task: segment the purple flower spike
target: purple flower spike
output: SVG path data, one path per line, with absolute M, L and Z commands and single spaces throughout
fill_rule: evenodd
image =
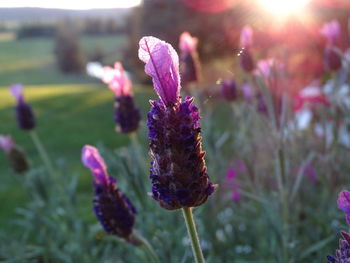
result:
M 244 26 L 241 32 L 240 39 L 240 43 L 241 47 L 246 48 L 248 49 L 252 47 L 253 41 L 253 32 L 250 26 L 246 25 L 247 26 Z
M 339 249 L 336 250 L 335 256 L 331 255 L 327 255 L 327 257 L 328 263 L 349 263 L 350 261 L 350 236 L 349 234 L 345 232 L 341 232 L 343 238 L 339 239 Z
M 23 90 L 23 86 L 20 84 L 16 84 L 12 86 L 11 85 L 10 90 L 11 94 L 13 95 L 17 102 L 16 108 L 16 116 L 19 127 L 23 130 L 31 130 L 35 128 L 36 124 L 34 115 L 32 109 L 30 105 L 24 101 Z
M 339 22 L 337 20 L 333 20 L 324 24 L 320 31 L 321 34 L 327 38 L 328 44 L 333 45 L 338 39 L 340 35 L 341 31 Z
M 346 220 L 349 226 L 350 224 L 350 192 L 345 190 L 344 190 L 339 193 L 338 198 L 337 204 L 339 209 L 340 209 L 344 212 L 346 216 Z
M 160 97 L 160 101 L 151 101 L 152 108 L 148 114 L 148 122 L 150 146 L 150 154 L 153 160 L 151 163 L 150 173 L 150 177 L 152 181 L 152 196 L 163 208 L 171 210 L 187 207 L 195 207 L 203 204 L 214 191 L 214 185 L 209 181 L 204 158 L 205 153 L 202 150 L 199 122 L 200 117 L 198 112 L 198 108 L 193 104 L 193 98 L 187 97 L 182 101 L 178 94 L 180 89 L 178 70 L 178 56 L 170 45 L 158 39 L 151 37 L 143 37 L 140 42 L 139 56 L 146 64 L 145 72 L 152 76 L 155 89 Z M 166 78 L 158 77 L 160 76 L 167 76 Z
M 106 232 L 120 237 L 127 241 L 136 245 L 137 243 L 132 236 L 132 232 L 135 219 L 136 210 L 130 201 L 118 188 L 116 184 L 116 180 L 108 175 L 106 164 L 95 147 L 87 145 L 83 147 L 82 154 L 82 161 L 85 166 L 90 169 L 95 178 L 94 180 L 95 196 L 93 209 L 98 219 Z
M 179 63 L 178 55 L 171 45 L 155 37 L 148 36 L 141 39 L 139 43 L 138 57 L 145 63 L 145 72 L 152 77 L 154 87 L 163 104 L 166 106 L 172 104 L 174 104 L 179 101 L 180 86 Z

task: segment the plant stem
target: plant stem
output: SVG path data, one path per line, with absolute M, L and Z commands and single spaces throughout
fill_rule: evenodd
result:
M 150 243 L 140 234 L 137 232 L 135 230 L 133 234 L 136 239 L 141 242 L 142 245 L 148 253 L 152 259 L 153 262 L 156 263 L 160 263 L 160 261 L 158 257 Z
M 182 208 L 184 218 L 185 218 L 186 225 L 188 232 L 189 238 L 190 236 L 192 248 L 195 260 L 196 263 L 203 263 L 205 262 L 200 244 L 196 228 L 195 223 L 192 212 L 192 208 L 184 207 L 186 208 Z
M 36 147 L 43 162 L 51 176 L 54 178 L 54 170 L 50 159 L 38 135 L 35 130 L 31 130 L 29 133 Z

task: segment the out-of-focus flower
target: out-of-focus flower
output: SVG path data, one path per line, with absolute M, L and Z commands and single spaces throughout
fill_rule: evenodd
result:
M 237 181 L 238 174 L 242 174 L 245 170 L 245 166 L 244 162 L 240 161 L 238 161 L 231 167 L 228 170 L 225 177 L 226 177 L 226 185 L 229 189 L 231 192 L 231 199 L 235 202 L 239 202 L 241 199 L 240 189 L 240 185 Z
M 120 62 L 116 62 L 114 68 L 108 67 L 104 67 L 104 72 L 102 78 L 103 82 L 107 84 L 109 88 L 113 91 L 115 95 L 114 112 L 114 118 L 117 125 L 117 131 L 124 133 L 129 133 L 134 131 L 138 129 L 141 117 L 139 108 L 135 104 L 131 89 L 131 81 L 128 79 Z
M 151 101 L 152 108 L 148 114 L 148 122 L 150 146 L 150 154 L 153 160 L 151 163 L 150 176 L 152 183 L 152 196 L 163 208 L 171 210 L 186 207 L 195 207 L 203 204 L 214 191 L 214 185 L 209 181 L 204 158 L 205 153 L 202 150 L 200 131 L 198 108 L 193 104 L 193 98 L 187 97 L 183 101 L 179 95 L 180 89 L 179 60 L 177 54 L 171 45 L 154 37 L 143 37 L 139 43 L 139 58 L 146 63 L 145 68 L 145 72 L 152 77 L 154 88 L 160 99 L 159 101 Z
M 0 135 L 0 149 L 3 149 L 9 162 L 12 169 L 17 173 L 22 173 L 28 170 L 29 168 L 29 164 L 27 160 L 27 158 L 25 154 L 13 141 L 12 137 L 10 136 Z
M 108 175 L 107 171 L 107 167 L 99 152 L 94 146 L 87 145 L 82 148 L 82 161 L 85 166 L 90 169 L 94 179 L 93 185 L 95 189 L 95 196 L 93 209 L 98 219 L 106 232 L 110 234 L 115 235 L 131 243 L 136 243 L 132 236 L 133 228 L 135 221 L 136 210 L 128 198 L 118 188 L 116 184 L 116 180 Z
M 326 37 L 329 44 L 333 44 L 339 39 L 341 31 L 339 22 L 337 20 L 333 20 L 324 24 L 320 31 L 321 34 Z
M 304 176 L 308 176 L 314 184 L 315 183 L 316 183 L 318 179 L 317 174 L 317 173 L 314 168 L 312 164 L 310 163 L 308 163 L 304 169 L 303 174 Z
M 324 51 L 324 61 L 326 69 L 335 71 L 340 69 L 342 66 L 342 59 L 340 55 L 336 52 L 332 46 L 327 46 Z
M 339 239 L 339 249 L 336 250 L 335 256 L 331 255 L 327 255 L 327 257 L 328 263 L 346 263 L 350 262 L 350 235 L 347 233 L 342 231 L 341 234 L 343 238 L 344 239 Z
M 253 33 L 252 29 L 249 25 L 245 25 L 247 26 L 244 26 L 241 32 L 240 39 L 240 45 L 242 48 L 246 48 L 248 49 L 252 47 L 253 41 Z
M 233 101 L 237 99 L 238 97 L 238 92 L 236 83 L 234 79 L 230 79 L 232 80 L 223 80 L 221 83 L 221 93 L 224 99 L 225 99 L 228 101 Z
M 99 79 L 102 79 L 104 75 L 104 68 L 101 63 L 97 62 L 88 62 L 86 66 L 86 71 L 88 75 Z
M 344 190 L 339 193 L 337 202 L 338 208 L 342 210 L 345 213 L 346 219 L 347 224 L 350 225 L 350 192 L 345 190 Z
M 196 37 L 192 37 L 188 32 L 183 32 L 180 36 L 179 46 L 180 50 L 180 71 L 182 82 L 185 84 L 192 82 L 195 82 L 199 80 L 200 70 L 200 63 L 198 54 L 197 49 L 198 40 Z
M 16 108 L 15 106 L 16 112 L 16 116 L 19 127 L 23 130 L 31 130 L 35 128 L 36 124 L 34 115 L 31 107 L 26 101 L 25 103 L 23 92 L 23 86 L 20 84 L 15 84 L 10 87 L 10 91 L 14 98 L 16 99 L 17 103 Z
M 252 84 L 246 83 L 244 83 L 241 88 L 242 90 L 243 98 L 249 102 L 253 100 L 254 96 L 254 91 L 251 85 Z
M 321 88 L 318 84 L 318 82 L 315 82 L 301 90 L 297 95 L 294 101 L 294 106 L 293 108 L 295 112 L 297 112 L 305 108 L 313 109 L 317 106 L 319 105 L 330 106 L 330 105 L 329 101 L 326 95 L 322 92 Z

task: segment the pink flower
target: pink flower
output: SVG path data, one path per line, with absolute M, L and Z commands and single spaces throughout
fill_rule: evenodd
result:
M 333 20 L 329 22 L 324 24 L 320 31 L 321 34 L 326 37 L 329 44 L 334 44 L 338 39 L 340 35 L 341 31 L 340 25 L 338 21 L 337 20 Z
M 183 32 L 180 36 L 180 38 L 179 47 L 182 54 L 187 55 L 192 53 L 196 51 L 198 40 L 196 37 L 192 37 L 189 32 Z
M 10 152 L 14 147 L 14 143 L 11 136 L 0 135 L 0 149 L 2 149 L 6 152 Z
M 114 68 L 112 68 L 108 66 L 104 67 L 104 72 L 102 77 L 102 81 L 107 84 L 110 89 L 114 92 L 116 96 L 129 95 L 131 94 L 131 82 L 127 77 L 125 73 L 122 65 L 120 62 L 116 62 L 114 66 Z
M 150 36 L 141 38 L 139 45 L 139 57 L 145 64 L 145 72 L 152 77 L 154 87 L 163 104 L 167 106 L 172 103 L 174 104 L 179 101 L 180 89 L 179 59 L 177 54 L 171 45 L 157 38 Z
M 10 87 L 10 91 L 13 96 L 17 101 L 18 103 L 23 102 L 24 97 L 23 94 L 23 86 L 20 84 L 15 84 Z
M 300 91 L 297 95 L 294 102 L 294 111 L 297 112 L 305 108 L 311 108 L 318 104 L 321 105 L 329 106 L 331 104 L 325 94 L 322 93 L 321 88 L 318 83 L 318 81 L 314 82 L 310 85 Z
M 349 226 L 350 224 L 350 192 L 345 190 L 344 190 L 339 193 L 337 202 L 338 208 L 342 210 L 345 214 L 346 216 L 346 220 Z
M 240 39 L 240 44 L 242 48 L 247 48 L 247 49 L 252 47 L 253 41 L 253 32 L 250 26 L 249 25 L 245 25 L 247 26 L 244 26 L 241 32 Z
M 85 166 L 90 169 L 94 176 L 95 176 L 95 180 L 94 181 L 96 185 L 103 185 L 105 186 L 109 184 L 109 177 L 107 171 L 107 167 L 103 159 L 100 155 L 99 151 L 94 147 L 89 145 L 85 145 L 82 150 L 82 161 L 84 165 Z

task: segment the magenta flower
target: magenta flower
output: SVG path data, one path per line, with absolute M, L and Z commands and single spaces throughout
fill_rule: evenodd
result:
M 23 92 L 23 86 L 20 84 L 16 84 L 10 87 L 10 91 L 13 96 L 16 100 L 17 101 L 16 110 L 16 116 L 19 127 L 24 130 L 31 130 L 35 128 L 36 124 L 34 115 L 31 106 L 27 103 L 25 102 Z
M 114 92 L 116 96 L 129 95 L 131 94 L 131 82 L 127 77 L 122 65 L 120 62 L 116 62 L 113 69 L 112 67 L 106 66 L 102 69 L 104 69 L 104 73 L 102 77 L 102 81 L 107 84 L 110 89 Z
M 253 32 L 252 28 L 248 25 L 244 26 L 241 32 L 240 39 L 240 46 L 243 48 L 248 49 L 252 47 L 253 41 Z
M 0 149 L 2 149 L 6 152 L 10 152 L 14 147 L 14 143 L 11 136 L 0 135 Z
M 198 38 L 194 37 L 191 36 L 190 33 L 186 32 L 184 32 L 180 35 L 180 39 L 179 46 L 181 54 L 186 54 L 186 55 L 196 52 L 198 42 Z
M 141 117 L 139 108 L 135 104 L 134 98 L 132 94 L 131 87 L 131 82 L 128 78 L 124 71 L 122 64 L 120 62 L 116 62 L 114 68 L 108 67 L 109 66 L 104 67 L 104 73 L 102 77 L 103 82 L 107 84 L 109 88 L 113 91 L 115 95 L 114 112 L 114 118 L 117 125 L 117 131 L 124 133 L 130 133 L 136 131 L 138 128 Z
M 87 145 L 83 147 L 82 154 L 82 161 L 85 166 L 90 169 L 94 177 L 95 198 L 93 202 L 94 204 L 93 209 L 98 219 L 106 232 L 120 237 L 133 244 L 134 240 L 132 237 L 133 226 L 135 222 L 135 218 L 136 210 L 130 201 L 118 188 L 116 184 L 116 180 L 108 175 L 107 170 L 107 166 L 96 148 L 92 146 Z
M 333 20 L 324 24 L 322 28 L 320 29 L 320 33 L 327 38 L 328 44 L 333 45 L 339 39 L 341 31 L 340 25 L 338 21 L 337 20 Z
M 233 166 L 229 168 L 226 174 L 226 185 L 229 189 L 231 193 L 231 199 L 235 202 L 239 202 L 241 199 L 240 189 L 240 185 L 237 181 L 237 179 L 238 175 L 243 173 L 246 170 L 244 162 L 240 161 L 236 161 Z
M 347 224 L 350 225 L 350 192 L 345 190 L 344 190 L 339 193 L 338 198 L 337 204 L 339 209 L 340 209 L 345 213 L 346 219 Z
M 198 108 L 193 104 L 193 98 L 186 97 L 183 102 L 179 95 L 180 91 L 179 60 L 176 52 L 169 44 L 154 37 L 143 37 L 139 43 L 139 58 L 146 63 L 145 68 L 145 72 L 152 77 L 155 90 L 161 101 L 151 101 L 152 108 L 148 115 L 148 122 L 150 146 L 150 154 L 153 160 L 151 163 L 150 176 L 152 183 L 152 196 L 163 208 L 171 210 L 186 207 L 195 207 L 203 204 L 214 191 L 214 186 L 210 181 L 207 173 L 204 158 L 205 153 L 202 150 L 200 131 Z

